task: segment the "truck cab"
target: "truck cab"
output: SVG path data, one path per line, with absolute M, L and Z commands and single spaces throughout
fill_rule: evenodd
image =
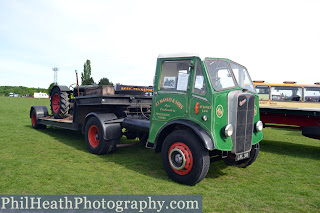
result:
M 147 146 L 152 147 L 157 151 L 162 153 L 163 164 L 168 175 L 174 180 L 192 185 L 200 180 L 191 177 L 189 183 L 184 176 L 198 176 L 190 174 L 196 169 L 198 174 L 208 169 L 206 165 L 211 157 L 211 161 L 222 159 L 229 165 L 245 167 L 251 164 L 257 157 L 259 150 L 259 142 L 263 139 L 262 126 L 259 116 L 259 100 L 248 72 L 245 67 L 228 59 L 218 58 L 202 58 L 196 55 L 160 55 L 157 60 L 156 76 L 155 74 L 149 136 Z

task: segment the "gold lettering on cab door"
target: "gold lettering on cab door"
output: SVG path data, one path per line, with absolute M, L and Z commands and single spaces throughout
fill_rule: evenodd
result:
M 173 103 L 180 109 L 182 109 L 184 107 L 179 101 L 172 98 L 163 98 L 159 100 L 156 102 L 156 107 L 163 103 L 168 102 Z
M 213 106 L 206 106 L 200 105 L 201 112 L 206 113 L 213 108 L 211 107 Z

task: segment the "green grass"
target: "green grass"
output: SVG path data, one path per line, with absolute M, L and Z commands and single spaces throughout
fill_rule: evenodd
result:
M 160 154 L 156 154 L 153 150 L 144 148 L 140 145 L 118 149 L 116 153 L 110 155 L 98 156 L 88 153 L 84 141 L 84 137 L 81 133 L 50 127 L 43 130 L 35 130 L 31 128 L 31 122 L 29 116 L 29 110 L 32 105 L 49 105 L 49 99 L 43 100 L 28 98 L 14 98 L 0 97 L 0 172 L 0 194 L 157 194 L 161 195 L 172 194 L 201 194 L 203 199 L 203 212 L 319 212 L 320 206 L 320 140 L 311 139 L 301 136 L 301 131 L 269 128 L 264 129 L 265 138 L 261 143 L 261 148 L 259 156 L 255 163 L 244 169 L 226 166 L 223 162 L 212 163 L 207 177 L 197 185 L 192 187 L 179 184 L 172 181 L 168 178 L 162 167 Z M 126 138 L 122 138 L 122 142 L 126 142 Z

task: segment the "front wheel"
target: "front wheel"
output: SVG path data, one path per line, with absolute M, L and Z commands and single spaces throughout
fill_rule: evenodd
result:
M 252 164 L 256 159 L 259 153 L 259 149 L 260 149 L 259 143 L 258 143 L 254 145 L 253 145 L 251 150 L 250 152 L 250 156 L 249 158 L 238 161 L 235 161 L 235 155 L 230 153 L 227 158 L 222 159 L 224 160 L 224 161 L 227 165 L 239 167 L 244 168 Z
M 188 185 L 194 185 L 204 179 L 209 169 L 210 163 L 210 159 L 208 150 L 202 145 L 199 139 L 192 133 L 188 131 L 184 130 L 177 130 L 168 135 L 163 144 L 162 149 L 162 161 L 164 169 L 169 177 L 173 180 L 180 183 Z
M 102 155 L 108 153 L 112 153 L 116 151 L 116 140 L 105 140 L 103 136 L 103 128 L 98 118 L 94 117 L 93 117 L 88 120 L 88 121 L 85 128 L 85 139 L 89 152 L 93 154 Z

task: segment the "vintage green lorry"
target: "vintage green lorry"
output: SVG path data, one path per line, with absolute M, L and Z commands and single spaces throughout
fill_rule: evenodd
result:
M 263 138 L 262 129 L 263 125 L 259 117 L 259 100 L 248 72 L 245 67 L 228 59 L 218 58 L 205 58 L 192 54 L 178 54 L 176 55 L 158 55 L 152 95 L 145 90 L 141 89 L 128 93 L 121 90 L 112 90 L 106 93 L 102 87 L 97 88 L 98 94 L 92 94 L 92 87 L 82 89 L 82 94 L 65 86 L 55 86 L 51 93 L 51 105 L 52 115 L 49 115 L 47 106 L 31 106 L 30 115 L 33 128 L 44 128 L 48 125 L 74 130 L 82 130 L 89 151 L 94 154 L 114 153 L 123 135 L 130 139 L 139 138 L 147 147 L 161 153 L 164 170 L 171 179 L 177 182 L 193 186 L 206 177 L 211 162 L 218 160 L 224 160 L 226 164 L 241 167 L 245 167 L 253 163 L 259 154 L 259 143 Z

